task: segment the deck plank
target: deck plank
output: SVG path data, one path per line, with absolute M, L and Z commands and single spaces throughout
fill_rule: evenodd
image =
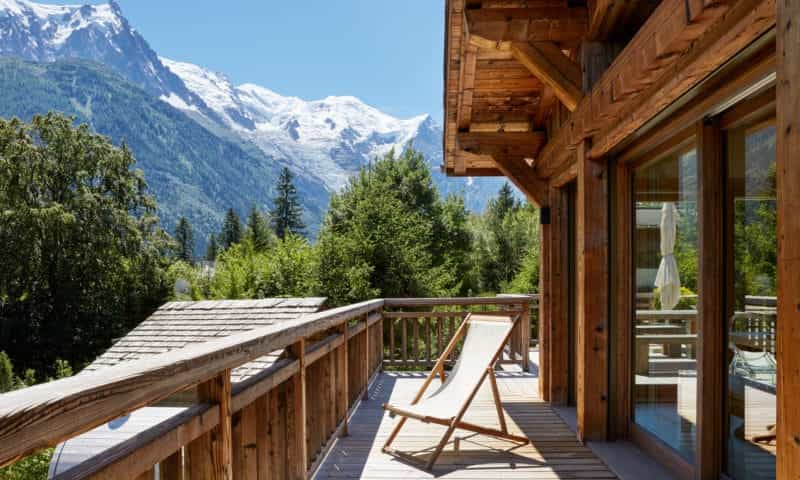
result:
M 498 371 L 498 383 L 507 424 L 511 433 L 526 435 L 532 442 L 522 447 L 510 442 L 459 430 L 454 436 L 460 438 L 460 452 L 455 453 L 453 439 L 446 447 L 432 472 L 424 471 L 423 464 L 443 433 L 446 427 L 409 420 L 392 447 L 411 456 L 414 461 L 383 453 L 381 448 L 396 421 L 383 411 L 382 404 L 388 401 L 401 403 L 410 401 L 424 380 L 424 373 L 381 373 L 371 387 L 369 399 L 361 403 L 351 420 L 348 436 L 338 440 L 314 477 L 319 480 L 356 478 L 382 480 L 401 479 L 405 480 L 439 478 L 451 480 L 486 479 L 614 479 L 618 477 L 589 449 L 581 445 L 568 427 L 548 405 L 539 398 L 537 380 L 533 374 Z M 464 420 L 497 428 L 499 423 L 488 383 L 480 390 Z

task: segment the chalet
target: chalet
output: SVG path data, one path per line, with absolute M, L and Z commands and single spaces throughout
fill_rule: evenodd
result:
M 505 176 L 541 209 L 541 281 L 538 302 L 532 297 L 375 299 L 314 313 L 0 396 L 0 465 L 5 465 L 189 389 L 197 392 L 188 407 L 55 478 L 184 478 L 593 478 L 800 479 L 800 412 L 791 401 L 800 395 L 800 183 L 800 162 L 790 160 L 800 147 L 800 3 L 787 0 L 445 0 L 443 170 L 451 176 Z M 400 428 L 379 406 L 412 402 L 418 389 L 434 379 L 417 371 L 430 368 L 444 383 L 460 348 L 452 338 L 474 310 L 516 319 L 501 351 L 507 371 L 482 371 L 496 381 L 492 391 L 475 390 L 452 423 L 420 415 L 387 453 L 378 446 Z M 230 377 L 237 368 L 281 349 L 286 355 L 266 370 L 236 385 Z M 538 351 L 532 355 L 536 367 L 527 372 L 531 309 L 537 309 Z M 528 438 L 522 446 L 479 433 L 480 426 L 493 420 L 508 438 Z M 466 437 L 458 425 L 473 429 Z M 433 470 L 416 465 L 426 460 Z
M 583 442 L 632 442 L 682 478 L 800 478 L 800 415 L 790 405 L 800 391 L 800 277 L 797 273 L 800 226 L 794 207 L 799 200 L 800 164 L 791 158 L 798 144 L 800 61 L 800 4 L 788 1 L 620 1 L 449 0 L 446 7 L 444 171 L 453 176 L 504 175 L 542 209 L 542 274 L 539 325 L 541 397 L 555 407 L 573 407 L 578 436 Z

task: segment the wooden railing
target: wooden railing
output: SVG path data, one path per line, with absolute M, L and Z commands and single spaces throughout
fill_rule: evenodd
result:
M 305 479 L 313 471 L 338 436 L 347 434 L 349 414 L 368 391 L 369 382 L 383 365 L 398 366 L 392 356 L 387 363 L 383 355 L 397 353 L 384 329 L 387 324 L 393 333 L 398 323 L 430 329 L 435 319 L 436 336 L 429 334 L 427 343 L 417 341 L 414 348 L 406 350 L 406 367 L 428 364 L 454 330 L 444 329 L 461 321 L 467 308 L 517 310 L 523 318 L 513 336 L 507 355 L 511 361 L 523 362 L 530 333 L 529 297 L 496 298 L 404 299 L 373 300 L 309 315 L 303 318 L 226 337 L 201 344 L 0 395 L 0 466 L 4 466 L 44 448 L 54 446 L 135 410 L 195 389 L 196 402 L 176 415 L 58 475 L 56 479 L 152 479 L 157 470 L 161 479 L 251 479 L 274 478 Z M 267 369 L 240 383 L 231 383 L 231 369 L 284 348 L 286 354 Z M 416 362 L 412 365 L 407 354 L 414 351 Z
M 479 298 L 421 299 L 386 299 L 384 314 L 384 340 L 383 363 L 384 367 L 402 369 L 427 369 L 432 368 L 465 317 L 469 312 L 502 311 L 520 316 L 509 341 L 501 363 L 518 363 L 526 372 L 528 368 L 528 354 L 531 336 L 531 304 L 534 300 L 533 296 L 515 295 Z M 450 365 L 458 356 L 460 345 L 449 356 L 445 365 Z

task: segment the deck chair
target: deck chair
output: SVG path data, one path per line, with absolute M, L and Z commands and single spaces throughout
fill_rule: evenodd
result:
M 512 317 L 499 312 L 495 314 L 468 314 L 429 374 L 413 401 L 407 405 L 396 405 L 384 404 L 384 409 L 401 418 L 388 438 L 383 448 L 384 453 L 393 453 L 391 445 L 408 418 L 448 426 L 447 430 L 426 465 L 427 470 L 431 469 L 455 430 L 460 429 L 526 444 L 528 437 L 509 434 L 500 401 L 494 370 L 494 366 L 509 338 L 519 315 Z M 500 430 L 469 423 L 461 420 L 487 375 L 489 377 L 500 425 Z M 452 352 L 461 338 L 466 335 L 462 351 L 451 373 L 446 376 L 444 368 L 445 361 Z M 437 375 L 442 382 L 438 389 L 425 397 L 425 392 Z

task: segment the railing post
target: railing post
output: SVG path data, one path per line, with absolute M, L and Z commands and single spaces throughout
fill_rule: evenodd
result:
M 520 320 L 521 324 L 521 335 L 520 344 L 521 349 L 520 353 L 522 357 L 521 360 L 521 367 L 524 372 L 529 372 L 529 361 L 528 354 L 530 347 L 531 325 L 531 316 L 530 312 L 531 306 L 530 300 L 529 300 L 522 304 L 523 310 Z
M 219 423 L 214 429 L 193 441 L 189 445 L 189 463 L 190 479 L 211 479 L 232 480 L 231 397 L 230 369 L 225 369 L 213 378 L 199 385 L 198 390 L 199 401 L 218 405 L 219 411 Z
M 289 478 L 296 480 L 305 480 L 308 466 L 306 436 L 306 393 L 305 339 L 301 339 L 288 348 L 289 353 L 299 360 L 299 371 L 289 380 L 292 394 L 287 398 L 289 411 L 287 415 L 289 424 L 288 433 L 288 468 Z

